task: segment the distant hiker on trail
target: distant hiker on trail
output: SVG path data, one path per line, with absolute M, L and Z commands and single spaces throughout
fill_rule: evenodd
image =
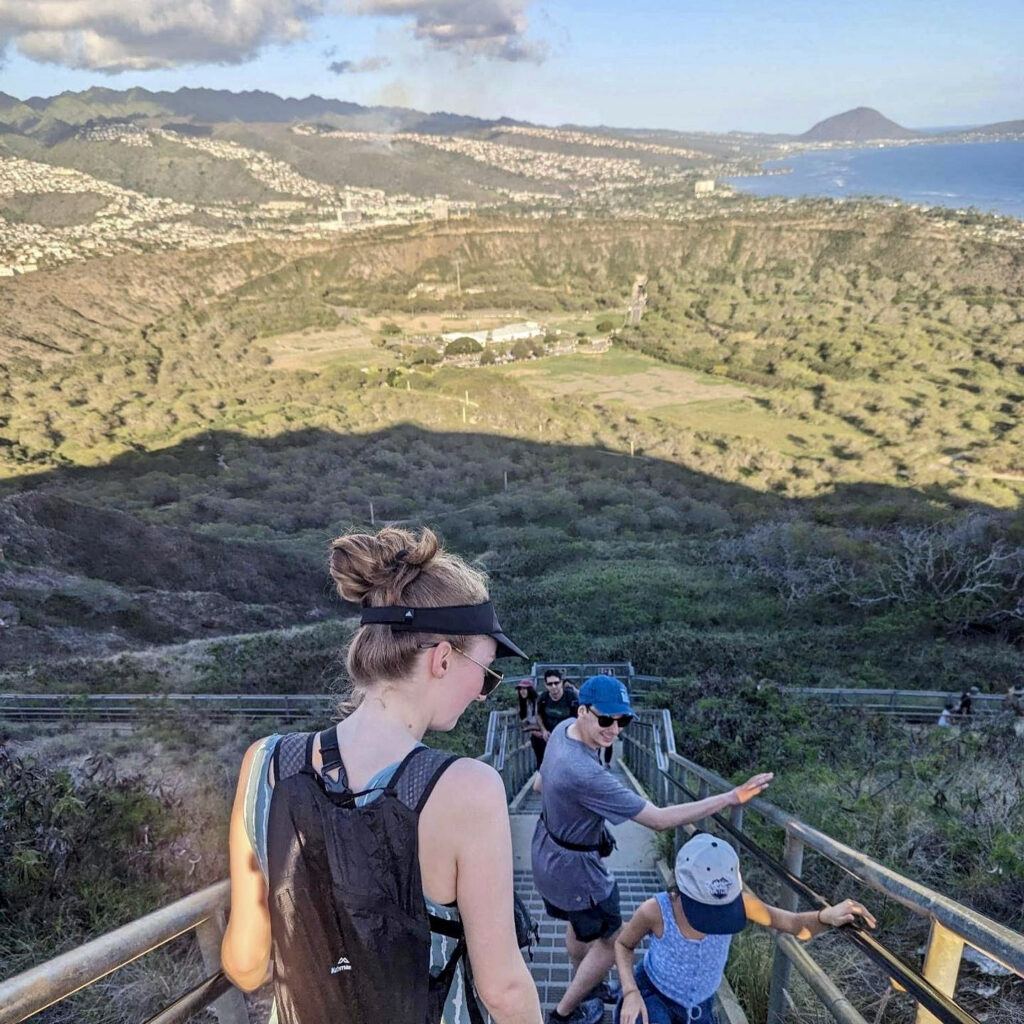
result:
M 589 678 L 581 688 L 578 718 L 562 722 L 552 733 L 540 772 L 542 811 L 532 841 L 532 866 L 535 885 L 550 916 L 566 922 L 566 948 L 575 970 L 572 982 L 548 1020 L 557 1024 L 571 1019 L 576 1024 L 596 1024 L 603 1012 L 602 1002 L 616 995 L 603 980 L 614 961 L 614 941 L 622 924 L 618 886 L 601 861 L 612 852 L 614 841 L 605 823 L 619 824 L 629 819 L 660 832 L 696 821 L 729 806 L 745 803 L 768 788 L 773 774 L 759 774 L 731 791 L 691 803 L 658 808 L 601 767 L 598 752 L 611 745 L 634 718 L 626 686 L 612 676 L 600 675 Z
M 282 1024 L 439 1024 L 482 1024 L 477 996 L 497 1024 L 541 1024 L 539 997 L 517 942 L 513 895 L 513 855 L 504 784 L 495 770 L 472 758 L 457 757 L 423 746 L 425 731 L 451 731 L 469 704 L 490 694 L 503 677 L 489 666 L 495 656 L 526 656 L 501 630 L 482 575 L 440 547 L 434 533 L 385 528 L 375 535 L 349 533 L 332 542 L 331 571 L 341 597 L 361 606 L 361 625 L 348 646 L 347 668 L 359 705 L 338 724 L 321 732 L 268 737 L 249 748 L 243 761 L 230 826 L 231 906 L 221 951 L 225 974 L 247 992 L 265 983 L 272 958 L 276 1019 Z M 466 972 L 466 958 L 472 966 L 472 987 Z
M 968 689 L 965 689 L 961 695 L 957 712 L 958 715 L 973 715 L 972 703 L 973 697 L 980 693 L 980 689 L 977 686 L 973 686 Z
M 1024 717 L 1024 689 L 1012 684 L 1007 690 L 1003 698 L 1004 710 L 1012 714 L 1016 717 Z
M 532 678 L 522 678 L 516 686 L 518 705 L 518 716 L 523 730 L 528 734 L 535 757 L 537 768 L 541 765 L 546 744 L 541 734 L 542 728 L 537 713 L 538 698 Z
M 538 715 L 544 730 L 543 735 L 546 741 L 554 729 L 564 720 L 575 717 L 579 704 L 578 693 L 572 685 L 565 682 L 562 672 L 556 669 L 548 669 L 544 675 L 545 692 L 538 697 Z
M 579 704 L 577 690 L 564 681 L 562 672 L 556 669 L 547 669 L 544 674 L 544 684 L 545 692 L 539 696 L 537 704 L 537 714 L 541 729 L 540 736 L 545 745 L 549 739 L 551 732 L 562 722 L 576 717 Z
M 732 937 L 752 922 L 808 940 L 829 927 L 838 927 L 860 918 L 872 929 L 877 923 L 864 906 L 853 900 L 808 912 L 790 912 L 766 904 L 749 892 L 743 892 L 738 856 L 728 843 L 708 833 L 699 833 L 680 848 L 675 861 L 676 892 L 662 892 L 642 904 L 615 940 L 615 959 L 623 991 L 614 1015 L 616 1024 L 715 1024 L 714 996 L 722 980 Z M 634 967 L 634 949 L 650 935 L 649 950 Z

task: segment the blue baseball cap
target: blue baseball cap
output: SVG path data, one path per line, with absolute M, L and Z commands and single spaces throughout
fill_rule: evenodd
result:
M 587 679 L 580 688 L 579 701 L 581 705 L 589 705 L 603 715 L 633 714 L 627 688 L 620 680 L 608 675 L 597 675 Z

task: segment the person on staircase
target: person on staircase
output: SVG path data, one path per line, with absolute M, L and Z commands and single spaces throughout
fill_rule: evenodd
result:
M 559 669 L 550 668 L 544 672 L 544 684 L 545 692 L 540 695 L 537 702 L 537 716 L 541 726 L 541 738 L 545 743 L 549 740 L 551 732 L 562 722 L 576 717 L 579 705 L 578 692 L 573 686 L 565 681 L 562 673 Z
M 512 840 L 504 784 L 498 772 L 478 760 L 446 754 L 422 744 L 426 731 L 450 731 L 473 700 L 483 700 L 503 679 L 490 665 L 496 656 L 527 657 L 501 630 L 482 575 L 455 555 L 442 550 L 434 533 L 386 528 L 375 534 L 346 533 L 332 543 L 330 570 L 342 598 L 361 607 L 361 623 L 348 646 L 347 671 L 355 691 L 356 709 L 324 731 L 275 735 L 251 745 L 243 760 L 229 829 L 230 913 L 221 949 L 224 972 L 239 987 L 250 992 L 268 980 L 273 959 L 274 1019 L 282 1024 L 321 1024 L 332 1019 L 364 1024 L 484 1024 L 480 1002 L 496 1024 L 541 1024 L 540 998 L 518 945 L 514 912 Z
M 546 744 L 542 736 L 543 728 L 537 714 L 538 699 L 532 677 L 527 677 L 522 679 L 516 684 L 518 716 L 522 730 L 528 735 L 534 754 L 537 768 L 541 765 Z
M 634 718 L 626 686 L 612 676 L 598 675 L 587 679 L 581 688 L 578 716 L 553 729 L 535 787 L 542 795 L 542 811 L 530 846 L 534 881 L 549 916 L 566 922 L 565 944 L 575 972 L 572 981 L 548 1019 L 551 1024 L 596 1024 L 603 1014 L 603 1003 L 618 997 L 604 980 L 615 959 L 614 943 L 622 924 L 618 885 L 601 860 L 612 852 L 614 840 L 605 822 L 615 825 L 630 820 L 658 832 L 695 822 L 726 807 L 745 803 L 765 790 L 774 776 L 770 773 L 756 775 L 734 790 L 695 802 L 657 808 L 601 766 L 598 753 L 611 745 Z
M 675 861 L 675 891 L 659 893 L 642 904 L 615 940 L 615 959 L 623 989 L 615 1013 L 616 1024 L 715 1024 L 714 1000 L 724 973 L 732 937 L 752 922 L 808 940 L 830 927 L 839 927 L 860 919 L 872 929 L 876 920 L 863 905 L 852 899 L 814 911 L 792 912 L 768 905 L 743 888 L 737 854 L 726 841 L 708 833 L 698 833 L 680 848 Z M 634 950 L 649 935 L 649 949 L 634 967 Z

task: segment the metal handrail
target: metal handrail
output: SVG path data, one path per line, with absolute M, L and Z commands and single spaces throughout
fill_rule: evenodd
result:
M 0 981 L 0 1024 L 15 1024 L 82 989 L 173 939 L 200 926 L 226 907 L 229 896 L 229 880 L 223 880 L 4 981 Z
M 785 866 L 799 879 L 804 849 L 808 846 L 861 881 L 865 885 L 896 900 L 918 915 L 931 919 L 932 929 L 923 977 L 948 997 L 954 989 L 964 942 L 1024 977 L 1024 936 L 891 869 L 840 842 L 760 797 L 741 808 L 733 808 L 733 825 L 742 832 L 742 811 L 750 810 L 786 831 Z M 670 713 L 665 710 L 639 711 L 635 729 L 624 736 L 625 761 L 653 798 L 664 804 L 676 801 L 668 791 L 677 774 L 698 780 L 701 794 L 734 788 L 726 779 L 677 753 Z M 776 963 L 773 971 L 770 1024 L 781 1019 L 784 990 L 790 961 L 801 972 L 838 1021 L 856 1022 L 859 1017 L 809 955 L 781 936 L 777 939 Z M 922 1008 L 917 1016 L 920 1024 L 935 1019 Z M 796 909 L 795 895 L 787 893 L 788 909 Z
M 946 702 L 958 700 L 959 695 L 947 690 L 910 690 L 871 688 L 828 688 L 781 686 L 780 690 L 784 693 L 843 706 L 865 707 L 873 709 L 889 708 L 895 711 L 918 712 L 940 711 Z M 978 693 L 971 695 L 973 709 L 977 715 L 997 714 L 1005 709 L 1003 694 Z
M 199 935 L 208 969 L 213 973 L 155 1016 L 146 1024 L 172 1024 L 209 1005 L 230 988 L 214 965 L 219 966 L 219 941 L 223 931 L 223 915 L 229 905 L 230 881 L 225 879 L 8 979 L 0 981 L 0 1024 L 16 1024 L 69 996 L 175 938 L 193 930 L 212 929 L 215 934 Z M 502 775 L 509 801 L 533 773 L 533 749 L 521 730 L 516 711 L 493 711 L 489 714 L 484 753 L 478 758 L 494 767 Z

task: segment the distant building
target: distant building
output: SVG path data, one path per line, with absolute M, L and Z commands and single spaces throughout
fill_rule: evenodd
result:
M 446 343 L 461 337 L 468 337 L 482 345 L 511 343 L 518 340 L 534 338 L 545 334 L 545 330 L 537 322 L 527 321 L 487 330 L 471 332 L 463 331 L 450 332 L 442 335 L 442 339 Z
M 439 196 L 432 201 L 431 209 L 432 219 L 435 221 L 448 221 L 450 209 L 448 198 Z
M 715 181 L 712 179 L 703 179 L 695 182 L 694 189 L 695 196 L 704 196 L 713 194 L 715 190 Z

